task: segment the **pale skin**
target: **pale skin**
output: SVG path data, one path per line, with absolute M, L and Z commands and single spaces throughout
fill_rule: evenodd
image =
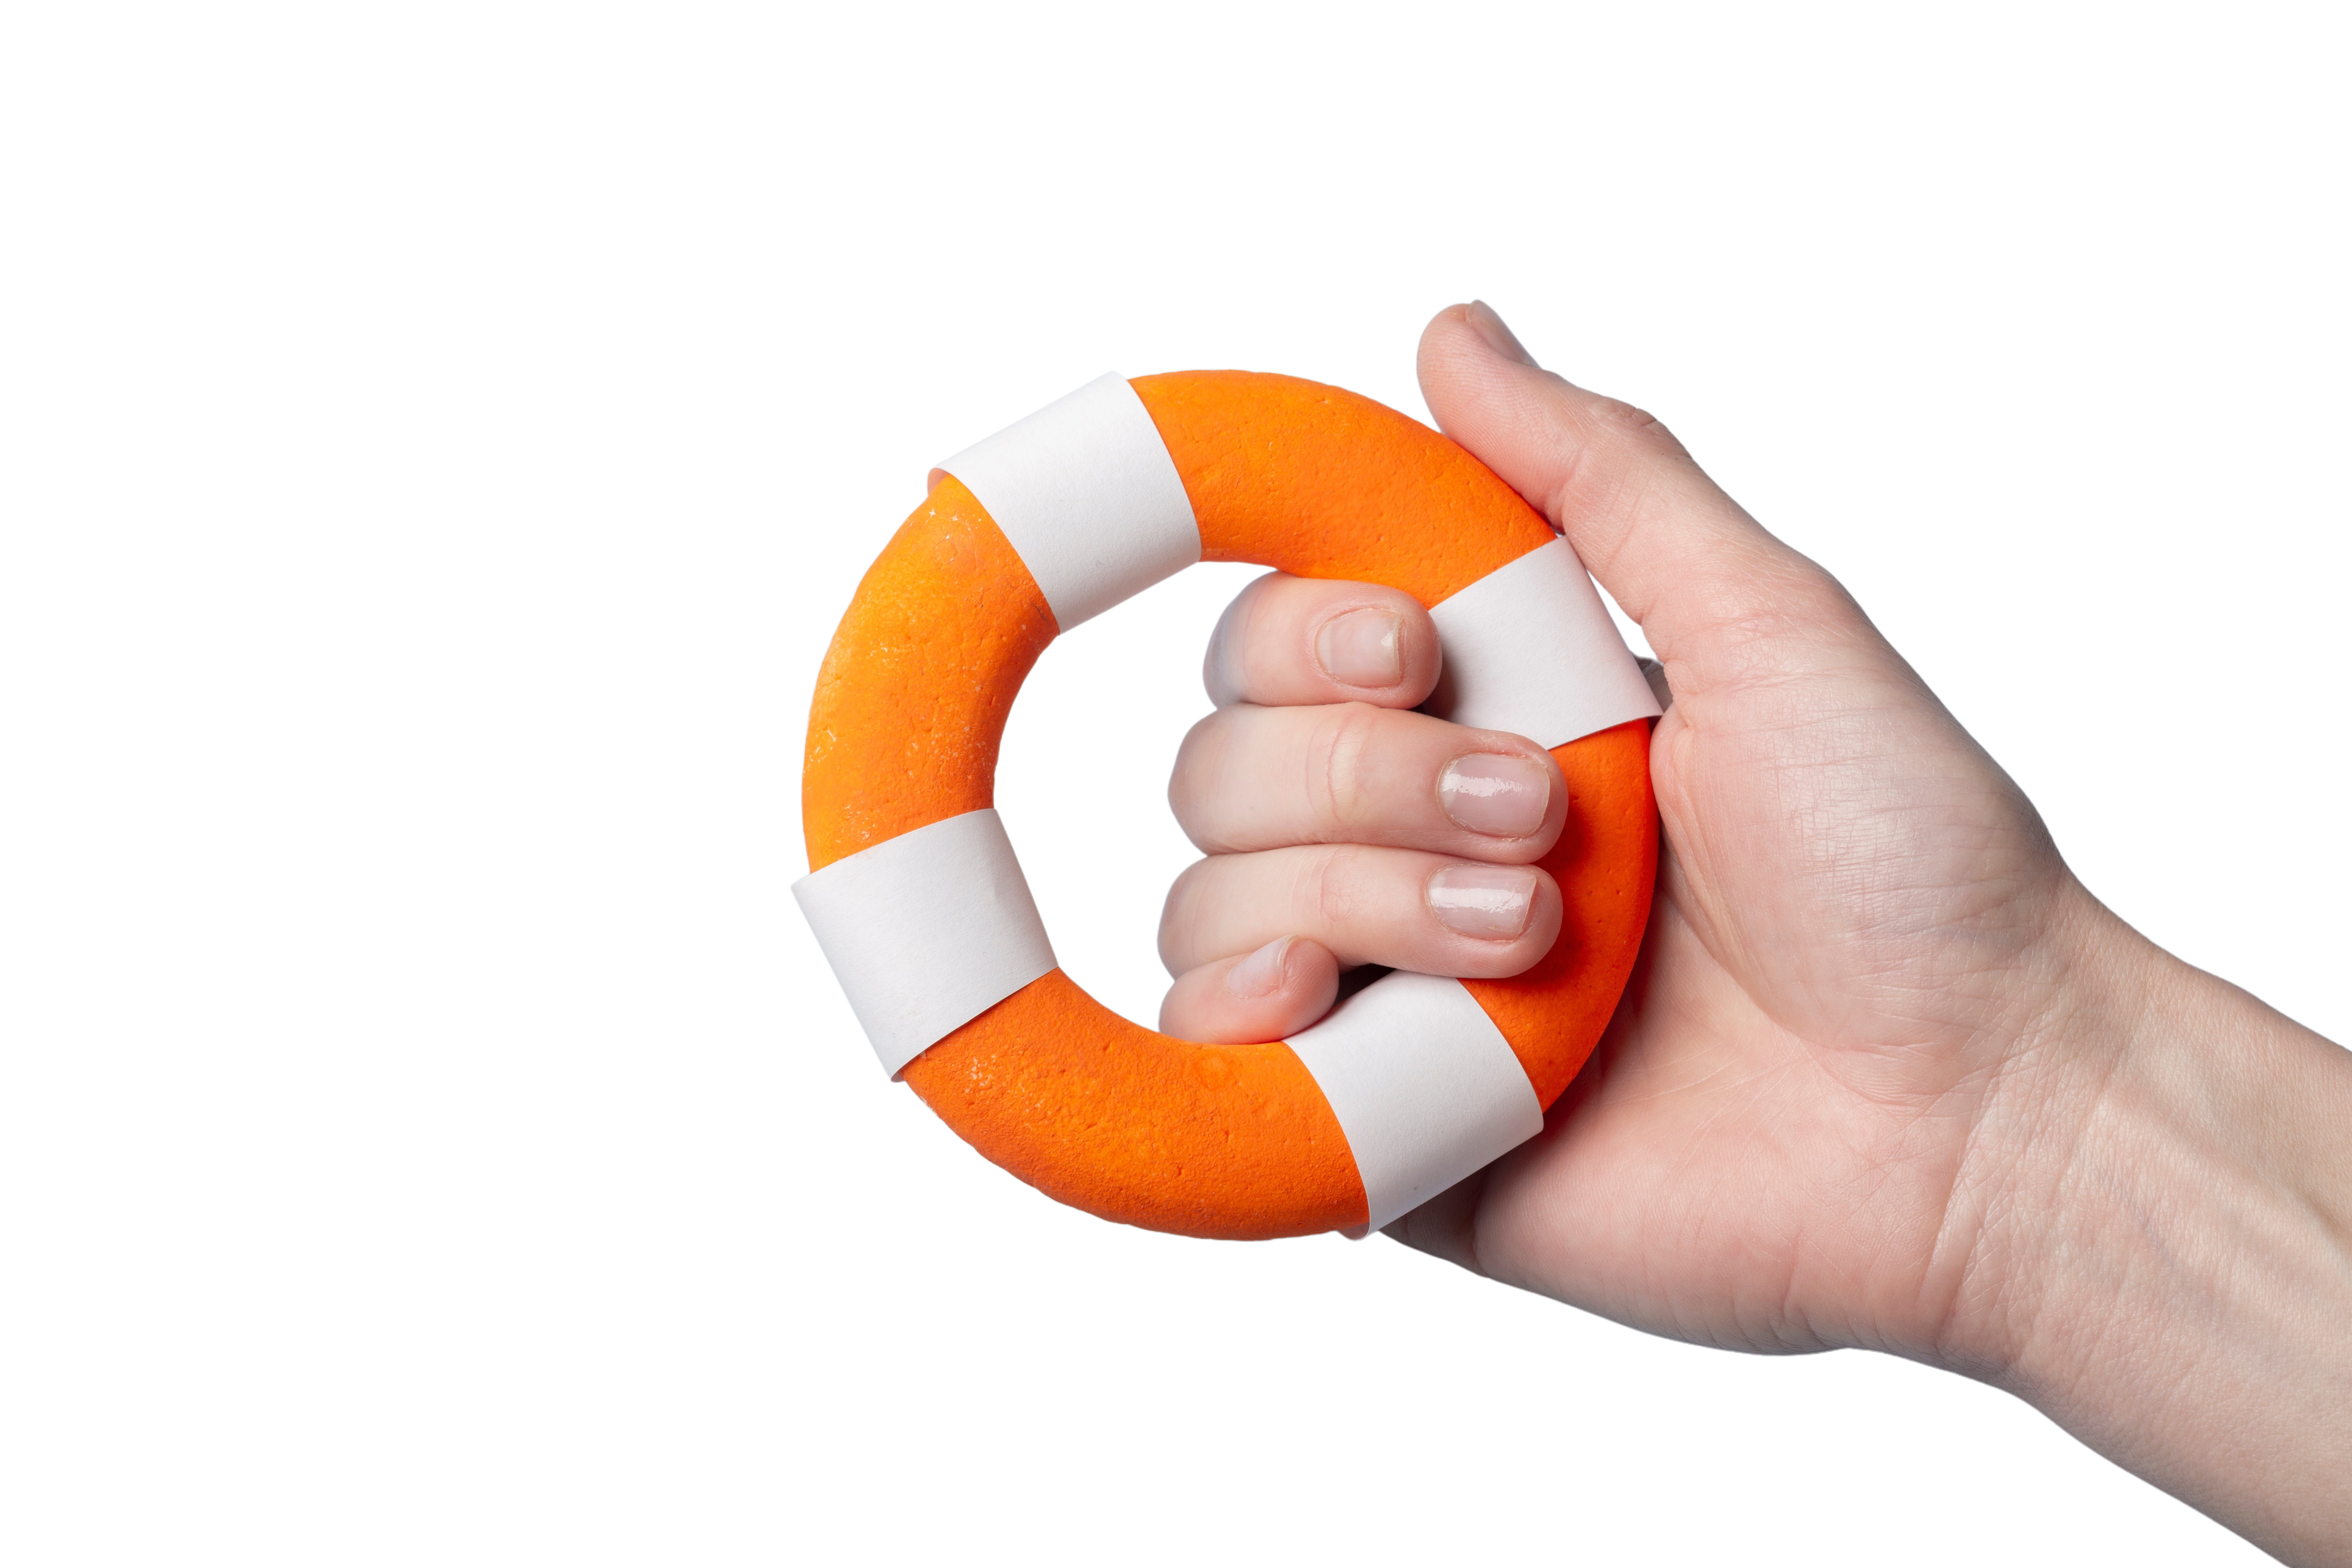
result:
M 1559 527 L 1658 654 L 1675 699 L 1651 743 L 1664 844 L 1645 953 L 1597 1054 L 1530 1143 L 1389 1228 L 1396 1238 L 1481 1273 L 1662 1334 L 1757 1352 L 1869 1347 L 1953 1369 L 2013 1391 L 2092 1447 L 2292 1563 L 2352 1563 L 2352 1054 L 2156 947 L 2098 902 L 2071 873 L 2033 807 L 1823 570 L 1778 541 L 1720 490 L 1656 420 L 1541 370 L 1492 310 L 1478 304 L 1442 311 L 1423 334 L 1419 378 L 1435 420 Z M 1437 676 L 1436 636 L 1421 606 L 1388 589 L 1274 576 L 1245 589 L 1219 625 L 1205 671 L 1217 710 L 1185 740 L 1169 792 L 1180 822 L 1206 855 L 1171 890 L 1160 942 L 1171 974 L 1161 1028 L 1203 1041 L 1282 1038 L 1328 1010 L 1343 969 L 1370 963 L 1448 975 L 1507 976 L 1541 956 L 1559 925 L 1559 892 L 1533 866 L 1562 829 L 1564 786 L 1539 747 L 1410 712 Z

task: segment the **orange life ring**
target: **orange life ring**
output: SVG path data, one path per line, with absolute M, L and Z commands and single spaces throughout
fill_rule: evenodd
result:
M 1112 1220 L 1200 1237 L 1257 1238 L 1362 1227 L 1377 1217 L 1339 1118 L 1289 1044 L 1207 1045 L 1170 1038 L 1114 1015 L 1053 967 L 928 1046 L 901 1072 L 921 1099 L 984 1156 L 1055 1199 Z M 803 814 L 813 883 L 846 858 L 947 819 L 990 811 L 1000 737 L 1021 681 L 1060 627 L 1045 592 L 972 489 L 951 473 L 937 480 L 863 579 L 824 658 L 810 715 Z M 1237 371 L 1147 375 L 1129 383 L 1172 462 L 1208 559 L 1251 562 L 1296 574 L 1390 584 L 1434 606 L 1556 539 L 1541 517 L 1488 469 L 1444 436 L 1366 398 L 1305 380 Z M 1563 931 L 1546 959 L 1517 979 L 1458 983 L 1507 1041 L 1541 1116 L 1593 1049 L 1631 971 L 1651 905 L 1658 826 L 1647 764 L 1648 720 L 1638 717 L 1555 747 L 1571 799 L 1569 825 L 1544 865 L 1565 896 Z

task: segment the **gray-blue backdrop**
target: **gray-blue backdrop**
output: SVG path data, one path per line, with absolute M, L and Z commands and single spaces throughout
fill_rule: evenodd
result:
M 1759 1359 L 1671 1344 L 1472 1277 L 1389 1243 L 1325 1237 L 1237 1248 L 1127 1230 L 1059 1206 L 982 1161 L 881 1071 L 798 914 L 793 917 L 793 1247 L 804 1253 L 1076 1250 L 1252 1250 L 1258 1255 L 1258 1560 L 1265 1563 L 2262 1563 L 2263 1555 L 2110 1465 L 2005 1394 L 1881 1355 Z M 2352 1010 L 2352 841 L 2088 837 L 2088 453 L 2094 434 L 2083 421 L 1674 421 L 1700 461 L 1772 530 L 1838 574 L 1953 710 L 2026 789 L 2093 891 L 2163 943 L 2341 1040 Z M 859 576 L 921 494 L 929 465 L 1102 374 L 1234 366 L 1318 377 L 1429 418 L 1413 382 L 1413 340 L 1444 300 L 844 300 L 837 419 L 793 422 L 793 748 L 800 748 L 819 660 Z M 1255 569 L 1201 565 L 1053 644 L 1013 712 L 996 795 L 1066 969 L 1114 1009 L 1151 1024 L 1167 982 L 1151 942 L 1166 884 L 1193 855 L 1167 812 L 1167 770 L 1185 729 L 1204 711 L 1199 658 L 1216 615 Z M 1660 412 L 1674 406 L 1668 300 L 1495 300 L 1538 357 L 1579 382 Z

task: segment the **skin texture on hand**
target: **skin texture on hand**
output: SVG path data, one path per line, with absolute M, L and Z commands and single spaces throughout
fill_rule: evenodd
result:
M 1549 518 L 1652 642 L 1675 696 L 1651 746 L 1665 843 L 1646 951 L 1601 1047 L 1532 1142 L 1391 1227 L 1391 1235 L 1473 1269 L 1660 1333 L 1751 1352 L 1875 1347 L 2008 1385 L 2103 1451 L 2293 1562 L 2352 1560 L 2352 1057 L 2146 942 L 2081 888 L 2034 810 L 1826 573 L 1772 537 L 1718 489 L 1654 419 L 1541 371 L 1488 309 L 1443 311 L 1423 336 L 1420 379 L 1437 422 Z M 1187 740 L 1170 792 L 1180 820 L 1209 856 L 1171 891 L 1160 945 L 1175 973 L 1162 1027 L 1196 1038 L 1278 1038 L 1328 1009 L 1339 968 L 1369 961 L 1456 975 L 1514 973 L 1541 953 L 1559 896 L 1532 867 L 1558 820 L 1519 763 L 1532 744 L 1407 713 L 1435 677 L 1435 637 L 1420 607 L 1378 589 L 1272 577 L 1246 590 L 1218 628 L 1206 673 L 1220 709 Z M 1447 879 L 1466 886 L 1488 877 L 1484 934 L 1447 919 Z M 1504 883 L 1525 883 L 1524 924 Z

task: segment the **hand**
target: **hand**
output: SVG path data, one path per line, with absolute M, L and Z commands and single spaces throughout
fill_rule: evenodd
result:
M 1407 1244 L 1650 1331 L 1751 1352 L 1870 1346 L 1965 1370 L 2018 1389 L 2094 1444 L 2273 1548 L 2320 1562 L 2331 1531 L 2352 1538 L 2352 1071 L 2343 1052 L 2146 944 L 2074 880 L 2034 810 L 1825 572 L 1771 536 L 1715 486 L 1657 421 L 1540 370 L 1491 310 L 1478 304 L 1438 315 L 1421 342 L 1420 380 L 1437 422 L 1559 526 L 1658 652 L 1675 699 L 1651 746 L 1665 845 L 1645 953 L 1602 1045 L 1536 1140 L 1390 1228 Z M 1406 713 L 1435 677 L 1434 633 L 1418 607 L 1380 589 L 1270 576 L 1237 598 L 1213 640 L 1207 678 L 1219 710 L 1186 740 L 1170 791 L 1180 822 L 1208 854 L 1171 892 L 1160 942 L 1172 973 L 1162 1028 L 1200 1039 L 1280 1038 L 1328 1009 L 1340 968 L 1369 962 L 1460 976 L 1516 973 L 1549 944 L 1559 896 L 1532 861 L 1559 832 L 1559 788 L 1532 743 Z M 2152 1434 L 2144 1356 L 2176 1339 L 2186 1360 L 2216 1364 L 2213 1401 Z M 2305 1477 L 2224 1463 L 2259 1424 L 2296 1409 L 2295 1441 L 2329 1458 Z M 2292 1293 L 2334 1304 L 2335 1340 L 2304 1338 L 2291 1386 L 2251 1390 L 2248 1367 L 2293 1360 L 2262 1327 L 2319 1310 Z M 2215 1121 L 2250 1071 L 2274 1089 L 2229 1125 Z M 2231 1252 L 2250 1226 L 2273 1245 L 2263 1265 Z M 2153 1204 L 2176 1233 L 2137 1222 Z
M 1971 1196 L 1961 1182 L 1969 1137 L 2003 1068 L 2060 1005 L 2061 952 L 2082 900 L 2030 805 L 1932 698 L 1834 582 L 1740 512 L 1654 420 L 1537 370 L 1492 312 L 1473 306 L 1433 321 L 1421 346 L 1423 389 L 1441 425 L 1552 519 L 1654 643 L 1675 698 L 1652 744 L 1666 845 L 1647 954 L 1619 1019 L 1543 1139 L 1393 1227 L 1408 1242 L 1645 1328 L 1751 1351 L 1937 1344 L 1972 1278 Z M 1435 638 L 1425 614 L 1402 594 L 1274 575 L 1245 590 L 1222 621 L 1208 662 L 1217 710 L 1185 742 L 1170 791 L 1180 822 L 1207 852 L 1171 893 L 1160 943 L 1176 980 L 1162 1026 L 1198 1038 L 1293 1034 L 1328 1005 L 1335 967 L 1369 962 L 1451 975 L 1517 973 L 1549 945 L 1558 893 L 1530 868 L 1559 829 L 1556 775 L 1532 742 L 1465 731 L 1410 712 L 1436 678 Z M 1423 888 L 1454 879 L 1527 886 L 1525 933 L 1503 941 L 1449 933 Z M 1500 837 L 1461 828 L 1444 811 L 1444 771 L 1462 756 L 1512 764 L 1508 791 L 1466 799 L 1505 826 Z

